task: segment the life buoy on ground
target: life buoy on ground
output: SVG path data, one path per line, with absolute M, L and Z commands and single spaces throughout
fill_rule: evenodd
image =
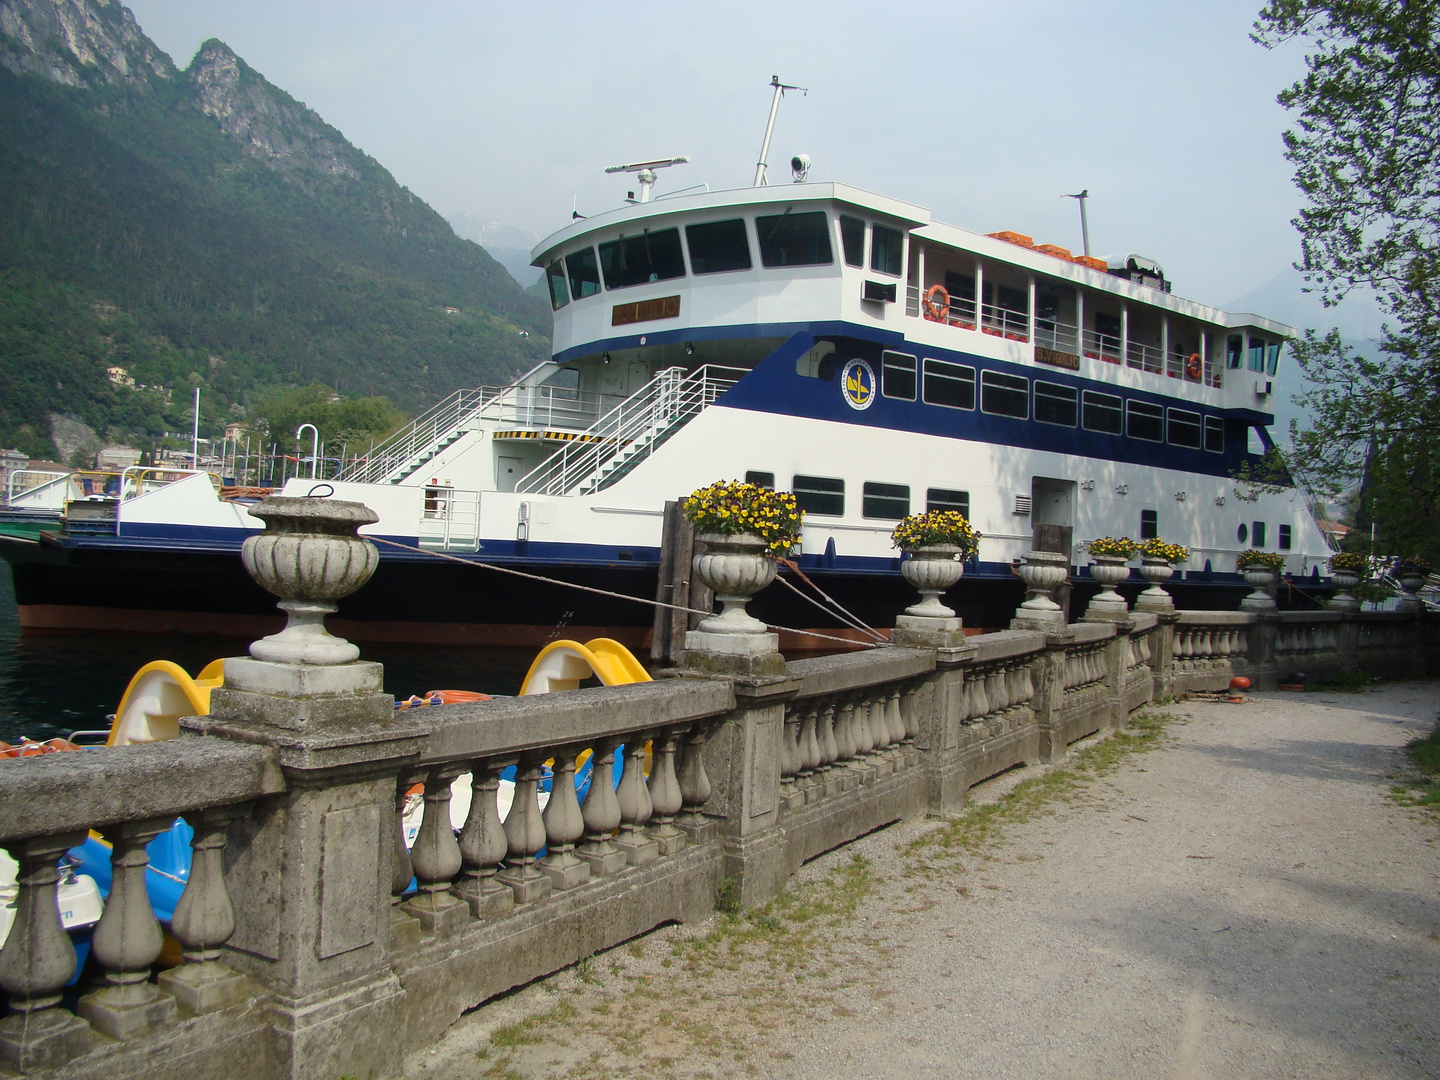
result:
M 1189 377 L 1195 379 L 1200 378 L 1202 370 L 1202 359 L 1200 354 L 1197 352 L 1191 354 L 1186 367 L 1186 371 Z
M 924 295 L 924 307 L 927 314 L 933 321 L 946 321 L 949 314 L 949 295 L 944 286 L 937 283 L 929 288 Z

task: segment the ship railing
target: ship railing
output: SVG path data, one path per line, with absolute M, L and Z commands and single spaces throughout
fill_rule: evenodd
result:
M 1034 339 L 1036 346 L 1072 354 L 1078 352 L 1079 329 L 1076 325 L 1055 319 L 1037 319 L 1035 326 Z
M 1165 369 L 1165 356 L 1159 347 L 1150 345 L 1130 339 L 1126 344 L 1127 360 L 1128 366 L 1154 373 L 1163 373 Z
M 221 476 L 212 472 L 181 467 L 151 466 L 147 467 L 135 466 L 126 469 L 119 476 L 119 494 L 122 501 L 139 497 L 178 481 L 197 474 L 207 476 L 217 491 L 223 486 Z
M 421 519 L 419 525 L 419 545 L 428 550 L 472 552 L 478 550 L 481 492 L 459 489 L 446 486 L 426 486 Z
M 380 482 L 412 460 L 426 447 L 434 443 L 487 400 L 486 388 L 459 390 L 433 407 L 370 451 L 367 456 L 341 475 L 340 479 L 360 483 Z
M 1030 340 L 1029 316 L 1026 312 L 1018 311 L 992 304 L 981 304 L 981 328 L 982 332 L 1016 341 L 1025 342 Z
M 663 369 L 650 382 L 602 416 L 577 439 L 568 443 L 517 482 L 517 492 L 556 495 L 572 493 L 587 481 L 600 476 L 604 469 L 621 457 L 640 458 L 647 456 L 656 439 L 682 425 L 709 405 L 747 373 L 747 369 L 705 365 L 688 374 L 681 367 Z
M 940 309 L 941 317 L 938 318 L 927 309 L 922 307 L 922 292 L 917 286 L 908 286 L 907 291 L 907 314 L 914 316 L 922 315 L 926 320 L 973 331 L 977 328 L 976 304 L 973 298 L 950 296 L 948 304 Z
M 1097 359 L 1116 364 L 1121 363 L 1121 338 L 1117 335 L 1106 334 L 1086 328 L 1082 334 L 1082 350 L 1085 356 L 1092 359 Z
M 54 471 L 25 469 L 12 472 L 6 477 L 6 504 L 14 504 L 17 499 L 26 498 L 33 503 L 46 495 L 58 495 L 57 504 L 53 509 L 61 509 L 60 504 L 68 494 L 68 482 L 73 473 L 69 471 Z

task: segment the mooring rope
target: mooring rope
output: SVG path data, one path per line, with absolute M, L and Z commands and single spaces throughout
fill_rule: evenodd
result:
M 712 612 L 561 580 L 512 568 L 428 550 L 381 537 L 365 537 L 372 542 L 390 546 L 422 555 L 454 562 L 465 566 L 487 569 L 543 583 L 574 589 L 612 598 L 708 617 Z M 792 628 L 766 623 L 767 629 L 841 643 L 850 647 L 860 646 L 874 648 L 886 643 L 876 634 L 878 641 L 868 642 L 826 634 L 815 631 Z
M 792 583 L 782 577 L 777 578 L 783 584 L 820 611 L 837 618 L 851 627 L 868 635 L 876 641 L 884 641 L 883 636 L 867 625 L 841 605 L 809 578 L 793 560 L 779 556 L 776 561 L 791 570 L 807 585 L 817 593 L 835 610 L 829 610 L 813 597 L 808 596 Z

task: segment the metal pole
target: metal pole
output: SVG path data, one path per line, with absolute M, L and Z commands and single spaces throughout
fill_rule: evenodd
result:
M 194 408 L 194 418 L 192 438 L 192 469 L 198 472 L 198 433 L 200 410 L 200 386 L 195 387 Z
M 1088 188 L 1079 193 L 1063 196 L 1077 199 L 1079 206 L 1081 219 L 1083 254 L 1088 257 L 1090 253 L 1090 245 L 1088 235 L 1088 224 L 1086 206 L 1086 201 L 1088 197 Z
M 304 423 L 297 428 L 295 435 L 297 442 L 297 458 L 299 451 L 299 440 L 304 429 L 308 427 L 312 432 L 312 462 L 311 479 L 317 479 L 317 474 L 319 451 L 319 440 L 318 429 L 314 424 Z M 297 476 L 299 463 L 297 460 Z

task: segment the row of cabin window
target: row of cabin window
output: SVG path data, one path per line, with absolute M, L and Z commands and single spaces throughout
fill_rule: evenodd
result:
M 840 517 L 845 513 L 845 484 L 844 479 L 796 474 L 792 478 L 792 490 L 799 508 L 809 514 Z M 862 514 L 864 518 L 898 521 L 910 514 L 911 488 L 907 485 L 873 482 L 864 482 L 862 489 Z M 969 492 L 949 489 L 927 488 L 925 511 L 940 510 L 957 511 L 968 518 L 970 507 Z M 775 474 L 771 472 L 747 471 L 745 481 L 772 490 L 775 485 Z
M 553 261 L 546 269 L 553 309 L 601 292 L 601 281 L 610 290 L 683 277 L 687 273 L 678 226 L 599 243 L 581 248 Z M 757 216 L 754 220 L 761 264 L 768 269 L 833 263 L 828 216 L 822 211 Z M 684 243 L 692 274 L 700 275 L 752 269 L 753 263 L 745 219 L 737 218 L 684 226 Z M 871 269 L 898 277 L 902 268 L 904 238 L 902 231 L 877 224 L 872 227 Z M 844 261 L 851 266 L 863 266 L 867 228 L 865 221 L 843 214 L 840 219 Z
M 1038 422 L 1092 431 L 1219 453 L 1224 453 L 1224 425 L 1222 419 L 1179 408 L 1169 408 L 1092 390 L 1078 391 L 1073 387 L 1035 379 L 1033 387 L 1033 418 Z M 976 372 L 973 367 L 927 358 L 918 368 L 920 397 L 924 402 L 950 408 L 973 410 L 976 405 Z M 985 369 L 980 373 L 979 402 L 982 413 L 1022 419 L 1032 418 L 1030 379 Z M 912 401 L 917 397 L 917 358 L 908 354 L 887 351 L 882 354 L 881 391 L 884 397 Z
M 1282 343 L 1267 340 L 1251 334 L 1248 339 L 1249 346 L 1246 364 L 1249 370 L 1274 376 L 1277 372 Z M 1230 334 L 1227 339 L 1227 357 L 1226 364 L 1228 369 L 1239 369 L 1245 356 L 1246 336 L 1239 334 Z
M 1238 527 L 1237 538 L 1240 543 L 1245 543 L 1248 538 L 1253 548 L 1264 548 L 1266 541 L 1266 522 L 1256 521 L 1247 526 L 1243 521 Z M 1146 540 L 1156 538 L 1160 535 L 1158 525 L 1158 512 L 1154 510 L 1141 510 L 1140 540 Z M 1292 550 L 1293 530 L 1290 524 L 1279 524 L 1278 529 L 1278 549 L 1284 551 Z

